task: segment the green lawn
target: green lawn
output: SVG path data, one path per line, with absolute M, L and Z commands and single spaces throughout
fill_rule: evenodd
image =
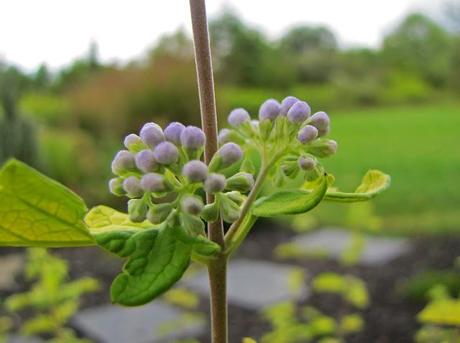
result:
M 362 110 L 339 113 L 330 113 L 332 120 L 332 131 L 330 136 L 338 141 L 339 149 L 337 154 L 324 162 L 328 170 L 336 176 L 336 185 L 345 190 L 354 189 L 359 182 L 361 176 L 369 169 L 376 168 L 390 174 L 392 178 L 392 187 L 374 201 L 377 213 L 383 217 L 385 230 L 397 233 L 431 233 L 460 231 L 460 105 L 455 103 L 435 105 Z M 323 205 L 313 212 L 323 224 L 337 224 L 343 222 L 345 210 L 343 205 L 328 205 Z

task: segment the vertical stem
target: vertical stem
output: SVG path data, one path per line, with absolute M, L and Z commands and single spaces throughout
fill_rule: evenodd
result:
M 205 162 L 209 163 L 216 151 L 218 146 L 217 141 L 217 122 L 215 98 L 213 74 L 206 11 L 205 0 L 190 0 L 190 4 L 195 52 L 195 57 L 199 92 L 202 127 L 206 136 L 205 155 Z M 227 301 L 226 288 L 227 258 L 224 253 L 209 263 L 208 270 L 211 296 L 210 294 L 212 338 L 212 343 L 227 343 L 228 339 L 227 318 Z M 208 235 L 211 240 L 219 244 L 222 248 L 223 253 L 225 250 L 225 244 L 223 226 L 221 219 L 212 223 L 208 223 Z M 207 202 L 210 203 L 214 200 L 212 195 L 207 194 Z

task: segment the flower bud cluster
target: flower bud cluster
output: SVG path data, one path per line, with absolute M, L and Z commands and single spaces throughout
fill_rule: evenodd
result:
M 313 179 L 315 175 L 320 175 L 323 170 L 317 158 L 323 158 L 335 154 L 338 144 L 333 140 L 326 138 L 330 131 L 330 118 L 325 112 L 321 111 L 312 114 L 310 104 L 293 96 L 288 96 L 280 102 L 274 99 L 269 99 L 262 103 L 259 109 L 257 120 L 252 119 L 249 113 L 242 107 L 231 111 L 228 117 L 230 128 L 222 129 L 219 134 L 218 138 L 222 148 L 233 142 L 243 148 L 254 147 L 261 153 L 265 152 L 269 156 L 280 156 L 280 171 L 284 177 L 295 178 L 300 172 L 304 174 L 306 179 Z
M 195 231 L 197 226 L 205 227 L 201 219 L 208 221 L 216 220 L 219 215 L 227 222 L 232 222 L 238 219 L 242 202 L 245 198 L 244 194 L 250 191 L 254 184 L 253 174 L 229 170 L 243 159 L 243 149 L 233 141 L 222 145 L 208 165 L 201 161 L 206 137 L 200 128 L 172 122 L 164 130 L 157 123 L 146 123 L 138 134 L 129 134 L 124 141 L 125 149 L 117 152 L 112 162 L 112 171 L 116 176 L 109 181 L 109 189 L 115 196 L 128 196 L 128 212 L 131 220 L 138 223 L 147 220 L 156 225 L 164 221 L 173 213 L 178 213 L 181 224 Z M 234 123 L 245 121 L 249 115 L 243 111 L 232 115 Z M 215 203 L 205 205 L 203 200 L 204 192 L 215 195 Z

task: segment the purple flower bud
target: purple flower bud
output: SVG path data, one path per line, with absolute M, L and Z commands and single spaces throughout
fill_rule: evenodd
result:
M 139 146 L 141 146 L 143 145 L 141 139 L 138 135 L 134 134 L 130 134 L 126 136 L 124 140 L 124 145 L 127 149 L 132 150 Z
M 178 160 L 179 156 L 179 152 L 176 146 L 170 142 L 162 142 L 156 146 L 153 153 L 154 153 L 154 157 L 157 162 L 164 165 L 168 165 L 174 163 Z
M 229 116 L 228 117 L 228 123 L 232 126 L 236 127 L 244 123 L 245 122 L 249 122 L 250 120 L 250 116 L 248 112 L 245 109 L 241 108 L 237 108 L 230 112 Z
M 271 120 L 273 120 L 279 115 L 280 111 L 280 104 L 274 99 L 268 99 L 260 106 L 259 113 L 259 118 L 261 121 L 266 119 Z
M 183 198 L 181 202 L 182 208 L 185 212 L 190 214 L 192 215 L 196 215 L 200 214 L 203 209 L 204 205 L 202 200 L 199 198 L 195 196 L 188 196 Z
M 299 130 L 297 138 L 301 143 L 305 144 L 310 142 L 317 138 L 318 134 L 318 131 L 316 127 L 309 125 L 307 125 Z
M 287 116 L 290 122 L 299 124 L 306 120 L 307 119 L 311 112 L 310 106 L 305 102 L 303 101 L 298 101 L 292 105 L 287 114 Z
M 330 122 L 329 116 L 324 112 L 316 112 L 311 118 L 311 120 L 310 125 L 311 125 L 315 126 L 318 130 L 319 134 L 319 136 L 323 136 L 329 132 Z
M 218 138 L 218 142 L 221 146 L 222 145 L 231 141 L 231 137 L 232 131 L 228 129 L 224 128 L 219 131 Z
M 185 164 L 183 168 L 182 173 L 190 182 L 203 182 L 206 178 L 208 174 L 208 168 L 206 164 L 201 161 L 197 160 L 192 160 Z
M 228 166 L 234 163 L 235 163 L 241 159 L 243 155 L 243 153 L 239 145 L 230 142 L 225 144 L 220 148 L 218 152 L 221 158 L 222 162 L 222 166 Z
M 164 134 L 160 126 L 155 123 L 151 122 L 145 124 L 140 131 L 140 136 L 143 142 L 149 146 L 149 147 L 153 148 L 157 145 L 165 140 Z
M 136 154 L 135 159 L 135 163 L 137 168 L 143 172 L 146 173 L 153 171 L 154 171 L 157 166 L 154 155 L 153 151 L 149 149 L 145 149 Z
M 292 96 L 288 96 L 281 102 L 280 111 L 279 115 L 284 116 L 286 116 L 290 108 L 298 101 L 299 101 L 296 97 Z
M 178 122 L 172 122 L 165 128 L 164 133 L 166 140 L 170 141 L 176 145 L 180 145 L 181 144 L 180 137 L 182 132 L 185 128 L 186 127 L 182 124 Z
M 117 153 L 112 162 L 111 167 L 113 173 L 117 175 L 120 175 L 130 170 L 131 170 L 135 169 L 135 165 L 134 156 L 133 154 L 126 150 L 122 150 Z
M 205 181 L 204 186 L 205 191 L 208 193 L 215 193 L 223 191 L 226 185 L 226 180 L 224 175 L 220 174 L 212 173 L 213 174 L 209 174 Z
M 140 182 L 140 185 L 142 189 L 146 192 L 159 192 L 164 191 L 166 187 L 165 186 L 164 177 L 161 175 L 157 173 L 148 173 L 143 176 Z
M 119 196 L 121 196 L 125 194 L 125 192 L 123 188 L 123 179 L 121 178 L 112 178 L 109 182 L 109 189 L 112 194 Z
M 304 170 L 307 171 L 314 169 L 316 165 L 316 161 L 312 158 L 307 156 L 301 156 L 298 160 L 299 167 Z
M 205 143 L 205 137 L 204 133 L 200 128 L 193 126 L 187 126 L 182 132 L 180 136 L 180 140 L 185 149 L 191 150 L 195 150 L 199 149 L 203 147 Z
M 142 196 L 143 192 L 142 188 L 141 188 L 139 179 L 134 176 L 130 176 L 124 180 L 123 183 L 123 188 L 130 197 L 135 198 Z

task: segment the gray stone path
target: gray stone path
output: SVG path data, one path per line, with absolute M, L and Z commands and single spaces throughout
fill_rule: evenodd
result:
M 106 305 L 81 311 L 76 315 L 72 321 L 73 325 L 81 330 L 89 337 L 104 343 L 156 343 L 171 342 L 181 338 L 187 338 L 199 336 L 205 330 L 206 324 L 205 318 L 199 314 L 193 314 L 187 313 L 170 305 L 157 300 L 144 306 L 129 308 L 113 305 Z
M 22 270 L 24 263 L 24 257 L 20 254 L 11 254 L 9 255 L 5 255 L 0 258 L 0 290 L 9 290 L 13 288 L 15 284 L 15 278 L 18 273 Z
M 297 300 L 308 298 L 309 291 L 303 282 L 297 285 L 295 279 L 303 272 L 301 268 L 288 266 L 270 262 L 249 260 L 245 259 L 237 259 L 230 262 L 228 274 L 228 299 L 230 304 L 237 305 L 249 309 L 258 311 L 266 306 L 273 304 L 277 302 L 290 299 Z M 203 296 L 208 297 L 209 293 L 208 278 L 207 274 L 204 270 L 184 282 L 185 285 Z
M 315 232 L 302 234 L 294 238 L 292 242 L 301 249 L 312 253 L 319 252 L 324 252 L 333 258 L 339 258 L 350 243 L 351 239 L 351 232 L 337 229 L 327 228 Z M 392 260 L 409 252 L 411 248 L 408 239 L 398 238 L 388 238 L 365 235 L 365 247 L 361 256 L 359 264 L 373 266 L 378 266 L 389 262 Z
M 6 343 L 41 343 L 44 341 L 40 339 L 33 337 L 29 337 L 19 336 L 14 335 L 7 338 Z

